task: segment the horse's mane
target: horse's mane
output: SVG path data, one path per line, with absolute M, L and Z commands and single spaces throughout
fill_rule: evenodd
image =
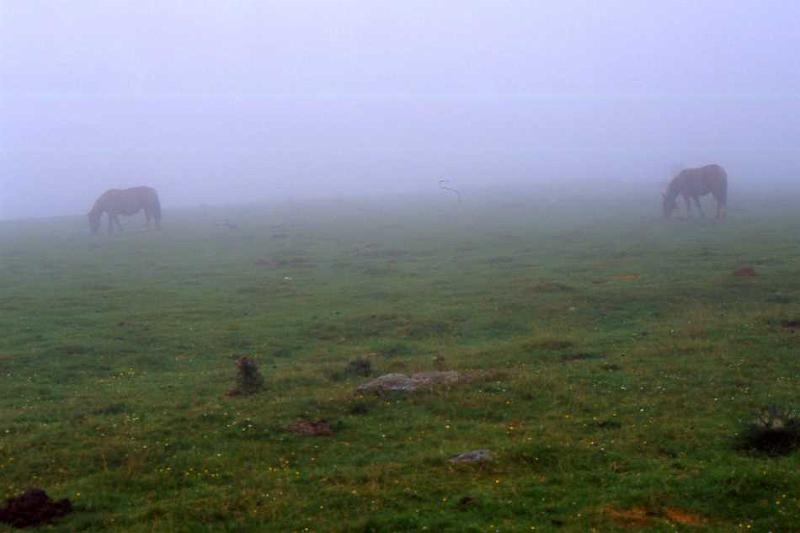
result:
M 103 199 L 104 195 L 101 195 L 101 196 L 97 198 L 89 212 L 89 215 L 93 215 L 96 216 L 102 212 L 103 208 L 102 203 L 103 205 Z
M 676 197 L 680 192 L 680 187 L 679 178 L 682 173 L 678 173 L 672 178 L 666 186 L 663 193 L 664 197 L 672 198 Z

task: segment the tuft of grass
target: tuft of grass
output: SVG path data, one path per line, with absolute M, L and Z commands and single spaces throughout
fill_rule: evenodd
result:
M 237 371 L 236 378 L 236 387 L 230 391 L 230 395 L 250 395 L 260 392 L 264 384 L 264 379 L 255 360 L 247 356 L 242 356 L 236 360 L 236 367 Z
M 359 357 L 349 361 L 343 370 L 330 373 L 330 378 L 334 381 L 339 381 L 353 376 L 364 377 L 370 377 L 373 373 L 373 368 L 372 363 L 367 357 Z
M 348 363 L 344 370 L 345 375 L 352 376 L 356 376 L 369 377 L 373 372 L 372 362 L 368 359 L 363 357 L 359 357 L 348 362 Z

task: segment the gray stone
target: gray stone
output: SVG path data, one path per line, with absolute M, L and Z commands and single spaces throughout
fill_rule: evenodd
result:
M 429 388 L 440 385 L 448 385 L 456 383 L 460 380 L 458 372 L 452 371 L 444 372 L 424 372 L 414 374 L 410 377 L 404 374 L 394 373 L 384 375 L 374 379 L 358 387 L 358 392 L 371 392 L 378 393 L 395 391 L 398 392 L 413 392 L 421 388 Z
M 411 376 L 411 379 L 419 384 L 419 386 L 445 385 L 457 383 L 459 380 L 459 373 L 455 371 L 432 371 L 428 372 L 416 373 Z
M 484 449 L 480 449 L 462 453 L 455 456 L 450 459 L 449 462 L 454 464 L 484 462 L 489 462 L 494 460 L 494 455 L 490 450 Z
M 395 391 L 410 392 L 416 390 L 418 384 L 407 375 L 396 373 L 390 373 L 374 379 L 358 387 L 358 392 L 376 392 Z

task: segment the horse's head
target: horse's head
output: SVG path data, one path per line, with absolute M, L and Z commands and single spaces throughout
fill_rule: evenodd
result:
M 101 221 L 100 222 L 102 212 L 97 210 L 91 210 L 88 214 L 90 229 L 92 234 L 96 234 L 99 230 Z
M 676 196 L 670 195 L 665 192 L 662 196 L 662 204 L 663 214 L 664 218 L 669 219 L 672 213 L 677 206 Z

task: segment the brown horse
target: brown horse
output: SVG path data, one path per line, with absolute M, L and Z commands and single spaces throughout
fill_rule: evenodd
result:
M 108 234 L 112 234 L 114 223 L 121 232 L 122 228 L 117 215 L 133 215 L 144 209 L 144 211 L 148 227 L 152 218 L 155 222 L 156 228 L 160 230 L 161 212 L 160 202 L 156 190 L 149 187 L 142 186 L 125 189 L 112 189 L 105 192 L 97 199 L 88 215 L 90 227 L 93 234 L 97 233 L 99 229 L 103 212 L 108 213 Z
M 694 201 L 701 216 L 705 216 L 698 197 L 711 193 L 717 203 L 716 219 L 724 219 L 727 201 L 727 173 L 721 166 L 714 164 L 697 168 L 685 169 L 672 179 L 663 195 L 663 213 L 665 218 L 669 218 L 677 205 L 676 196 L 680 195 L 684 198 L 688 216 L 691 216 L 691 199 Z

